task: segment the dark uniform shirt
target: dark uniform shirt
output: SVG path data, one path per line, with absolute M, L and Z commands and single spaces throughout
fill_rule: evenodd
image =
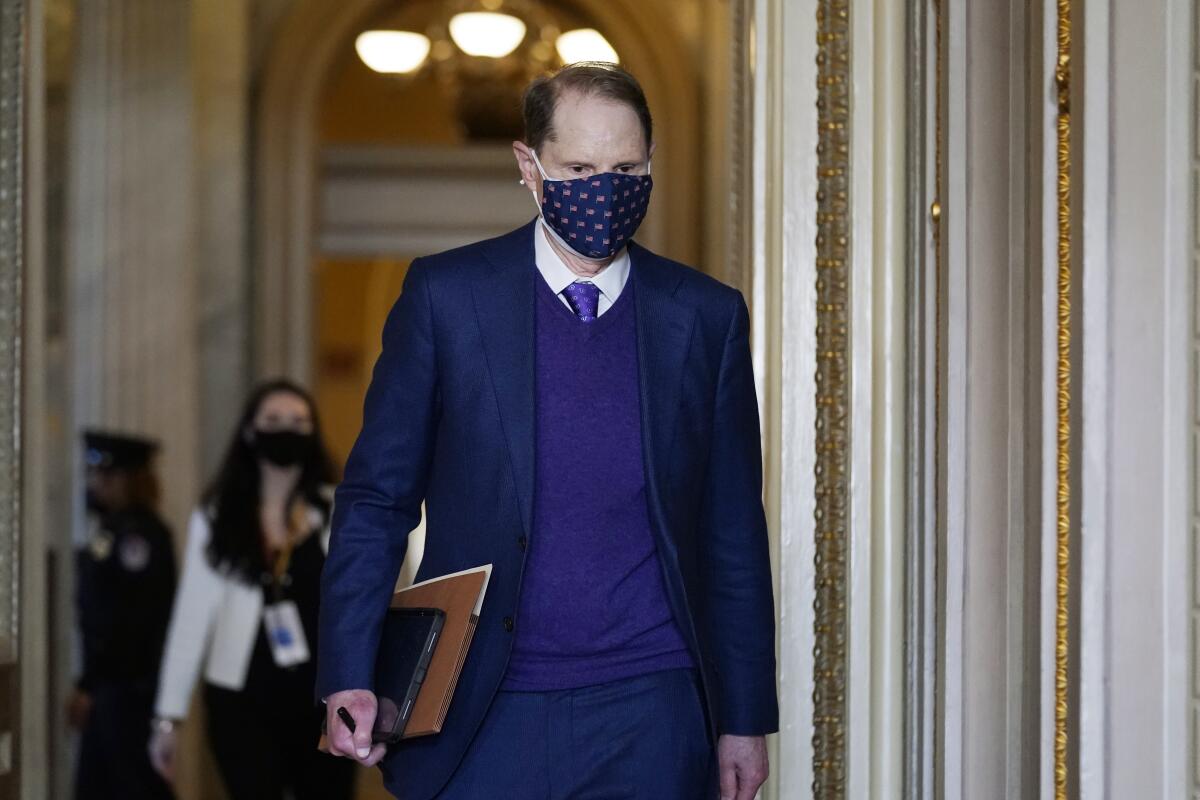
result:
M 77 686 L 92 697 L 92 705 L 81 735 L 75 800 L 172 800 L 171 787 L 153 770 L 148 757 L 147 743 L 161 655 L 171 613 L 176 580 L 176 565 L 170 532 L 154 512 L 140 508 L 102 515 L 86 546 L 78 553 L 77 598 L 84 655 L 84 670 Z
M 84 654 L 84 670 L 79 682 L 80 689 L 90 692 L 105 684 L 139 684 L 153 691 L 171 612 L 176 580 L 176 562 L 170 534 L 164 523 L 151 510 L 131 509 L 102 516 L 87 545 L 80 550 L 78 560 L 78 604 Z

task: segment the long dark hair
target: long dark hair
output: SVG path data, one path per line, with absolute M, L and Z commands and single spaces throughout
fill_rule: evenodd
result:
M 276 379 L 258 385 L 247 399 L 220 469 L 202 497 L 203 506 L 210 517 L 212 534 L 207 553 L 213 567 L 233 572 L 252 582 L 266 569 L 261 542 L 261 525 L 259 512 L 261 475 L 258 458 L 245 436 L 264 400 L 274 393 L 289 393 L 304 399 L 311 415 L 314 444 L 303 464 L 293 497 L 303 499 L 324 512 L 328 512 L 329 502 L 321 490 L 334 482 L 334 470 L 323 441 L 315 404 L 308 392 L 294 382 L 284 379 Z

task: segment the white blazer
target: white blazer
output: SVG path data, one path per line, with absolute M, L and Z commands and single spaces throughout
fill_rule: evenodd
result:
M 155 713 L 163 718 L 182 719 L 186 716 L 202 662 L 205 668 L 205 679 L 215 686 L 236 690 L 243 688 L 262 619 L 263 605 L 262 587 L 217 570 L 212 566 L 206 551 L 212 535 L 209 514 L 198 507 L 190 516 L 182 577 L 175 598 L 161 665 Z M 323 549 L 329 547 L 327 526 L 320 535 Z M 314 526 L 320 524 L 322 514 L 314 509 Z

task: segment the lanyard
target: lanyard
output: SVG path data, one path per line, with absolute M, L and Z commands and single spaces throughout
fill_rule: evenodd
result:
M 292 556 L 297 542 L 300 537 L 300 532 L 303 520 L 303 510 L 300 505 L 296 503 L 293 507 L 288 526 L 288 534 L 283 546 L 276 556 L 272 571 L 272 592 L 276 602 L 282 601 L 283 597 L 284 579 L 288 572 Z

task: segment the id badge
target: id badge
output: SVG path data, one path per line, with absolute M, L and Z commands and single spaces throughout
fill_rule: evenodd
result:
M 287 600 L 268 605 L 264 611 L 264 622 L 274 662 L 280 667 L 290 667 L 305 663 L 310 659 L 310 653 L 298 609 L 294 601 Z

